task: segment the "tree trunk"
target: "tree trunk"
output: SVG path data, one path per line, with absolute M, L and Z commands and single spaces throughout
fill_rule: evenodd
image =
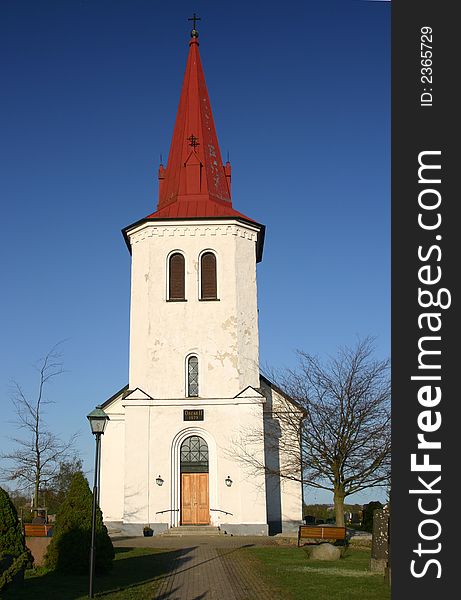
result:
M 334 508 L 335 512 L 336 524 L 338 526 L 345 527 L 344 514 L 344 504 L 345 494 L 343 489 L 339 487 L 340 488 L 335 488 L 334 493 Z
M 40 481 L 38 476 L 37 476 L 35 481 L 34 492 L 34 499 L 33 504 L 34 502 L 34 508 L 38 508 L 39 504 L 39 489 Z

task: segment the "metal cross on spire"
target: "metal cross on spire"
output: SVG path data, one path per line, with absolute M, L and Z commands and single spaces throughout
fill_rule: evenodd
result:
M 195 12 L 194 11 L 193 17 L 189 18 L 188 17 L 188 21 L 193 21 L 193 28 L 191 32 L 191 37 L 198 37 L 198 33 L 196 29 L 196 22 L 201 20 L 201 18 L 197 16 Z
M 186 139 L 191 143 L 189 145 L 193 147 L 194 149 L 199 145 L 198 138 L 194 136 L 194 134 L 191 135 L 191 136 Z
M 196 21 L 198 21 L 202 19 L 196 15 L 194 11 L 193 17 L 189 18 L 188 17 L 188 21 L 193 21 L 193 29 L 196 29 Z

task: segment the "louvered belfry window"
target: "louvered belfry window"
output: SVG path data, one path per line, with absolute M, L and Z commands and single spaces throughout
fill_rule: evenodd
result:
M 185 263 L 184 256 L 179 253 L 175 253 L 170 256 L 169 263 L 169 300 L 185 300 Z
M 205 252 L 201 258 L 201 300 L 208 300 L 217 299 L 217 287 L 216 264 L 216 256 L 211 252 Z
M 187 363 L 187 397 L 198 397 L 199 388 L 198 373 L 198 360 L 197 356 L 189 356 Z

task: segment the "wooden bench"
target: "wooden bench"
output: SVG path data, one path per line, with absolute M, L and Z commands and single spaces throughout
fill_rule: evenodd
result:
M 48 537 L 50 531 L 52 531 L 53 527 L 52 525 L 42 524 L 44 525 L 25 523 L 24 526 L 24 533 L 25 537 Z
M 300 525 L 298 533 L 298 548 L 302 539 L 325 540 L 345 540 L 347 536 L 346 527 L 339 527 L 335 526 L 331 527 L 325 526 L 320 526 Z

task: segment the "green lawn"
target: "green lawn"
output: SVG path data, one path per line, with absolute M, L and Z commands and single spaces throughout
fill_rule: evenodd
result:
M 371 573 L 369 569 L 370 549 L 348 549 L 344 557 L 337 561 L 328 562 L 310 560 L 305 548 L 289 547 L 268 547 L 256 547 L 240 550 L 265 580 L 277 591 L 281 598 L 289 600 L 305 600 L 309 598 L 317 600 L 390 600 L 390 589 L 384 582 L 383 575 Z
M 168 567 L 177 551 L 146 548 L 129 548 L 117 547 L 114 568 L 109 574 L 95 578 L 94 590 L 96 594 L 102 598 L 117 600 L 140 600 L 151 599 L 162 574 L 168 571 Z M 9 590 L 0 597 L 4 600 L 85 600 L 88 596 L 88 576 L 80 576 L 64 575 L 53 572 L 47 572 L 43 569 L 26 570 L 26 579 L 22 586 L 13 590 Z
M 225 553 L 228 559 L 237 561 L 236 566 L 242 563 L 264 580 L 273 591 L 271 598 L 285 600 L 305 600 L 309 598 L 317 600 L 390 600 L 390 590 L 385 584 L 382 575 L 369 573 L 370 550 L 366 548 L 349 548 L 342 559 L 332 562 L 315 561 L 309 560 L 306 550 L 292 546 L 254 546 Z M 98 597 L 116 600 L 151 600 L 162 576 L 170 571 L 171 560 L 185 552 L 180 550 L 117 547 L 115 568 L 107 575 L 96 578 L 95 591 Z M 85 600 L 88 592 L 88 576 L 68 576 L 38 569 L 26 572 L 26 579 L 22 587 L 10 590 L 1 596 L 2 600 Z

